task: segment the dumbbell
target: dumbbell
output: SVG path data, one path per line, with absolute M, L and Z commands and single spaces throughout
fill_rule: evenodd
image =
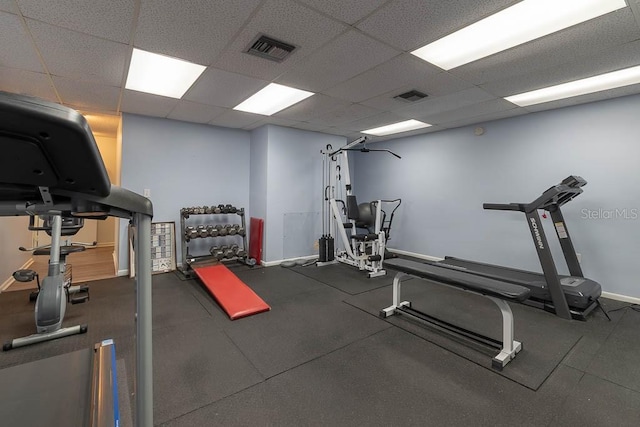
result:
M 224 227 L 227 229 L 228 235 L 233 235 L 237 234 L 237 229 L 235 225 L 228 224 Z
M 232 248 L 228 246 L 223 246 L 221 249 L 223 250 L 224 258 L 231 258 L 234 256 L 234 252 Z
M 237 248 L 235 252 L 235 255 L 239 258 L 244 258 L 246 256 L 246 252 L 245 250 L 241 248 Z
M 208 232 L 205 226 L 203 225 L 198 225 L 196 231 L 197 229 L 197 232 L 198 236 L 203 238 L 208 237 Z
M 227 213 L 226 210 L 225 205 L 221 204 L 218 205 L 216 210 L 220 209 L 218 210 L 220 211 L 216 213 Z
M 237 234 L 241 236 L 245 236 L 246 232 L 246 230 L 243 226 L 239 225 L 237 229 Z
M 217 225 L 216 227 L 218 230 L 218 235 L 221 236 L 227 236 L 229 231 L 226 227 L 221 225 Z
M 224 258 L 224 253 L 219 246 L 213 246 L 210 248 L 210 252 L 213 257 L 218 260 L 220 260 Z
M 195 227 L 191 226 L 188 226 L 185 230 L 185 237 L 188 239 L 192 239 L 198 237 L 198 232 Z
M 212 212 L 212 207 L 206 205 L 204 206 L 205 212 L 205 214 L 211 214 Z
M 207 227 L 208 235 L 212 237 L 217 237 L 218 235 L 218 230 L 212 225 L 208 225 Z
M 210 207 L 212 208 L 212 213 L 216 214 L 220 214 L 221 212 L 221 208 L 218 206 L 214 206 Z
M 237 212 L 237 208 L 234 206 L 230 204 L 228 204 L 225 206 L 227 209 L 227 213 L 230 213 L 235 214 Z
M 238 210 L 237 208 L 236 214 L 240 216 L 244 216 L 245 213 L 244 208 L 239 208 Z

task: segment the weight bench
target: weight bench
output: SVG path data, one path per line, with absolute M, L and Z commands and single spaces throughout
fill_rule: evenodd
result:
M 442 268 L 436 265 L 404 259 L 393 259 L 384 262 L 386 268 L 398 271 L 393 282 L 393 304 L 380 312 L 380 317 L 385 318 L 395 314 L 405 315 L 411 318 L 434 325 L 438 328 L 484 345 L 499 349 L 499 353 L 492 359 L 492 367 L 501 370 L 522 348 L 522 343 L 514 340 L 514 332 L 513 315 L 507 301 L 522 302 L 528 298 L 530 290 L 525 287 L 469 274 L 465 272 Z M 495 303 L 501 311 L 503 324 L 502 341 L 497 340 L 465 329 L 412 308 L 410 301 L 401 301 L 401 280 L 409 276 L 425 279 L 446 286 L 463 290 L 486 297 Z

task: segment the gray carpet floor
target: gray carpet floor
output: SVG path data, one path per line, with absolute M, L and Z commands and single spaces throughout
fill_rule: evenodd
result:
M 156 425 L 177 426 L 247 425 L 286 426 L 346 425 L 431 425 L 640 426 L 640 313 L 629 309 L 611 312 L 612 322 L 597 312 L 586 322 L 561 320 L 548 313 L 523 306 L 512 306 L 516 322 L 516 338 L 524 343 L 524 350 L 500 373 L 490 368 L 490 353 L 464 345 L 402 318 L 379 319 L 377 313 L 391 302 L 390 276 L 369 283 L 353 276 L 354 268 L 334 265 L 330 273 L 318 276 L 316 271 L 275 267 L 233 270 L 236 274 L 271 306 L 271 311 L 232 322 L 196 280 L 181 280 L 173 273 L 153 276 L 154 416 Z M 132 424 L 134 361 L 134 283 L 125 277 L 91 282 L 91 302 L 68 307 L 65 325 L 88 323 L 89 333 L 0 353 L 0 390 L 8 396 L 13 385 L 1 380 L 13 368 L 23 368 L 27 363 L 78 351 L 108 337 L 116 341 L 123 426 Z M 452 291 L 418 280 L 407 281 L 404 291 L 423 309 L 490 335 L 500 334 L 499 312 L 491 303 L 478 296 Z M 0 341 L 31 333 L 33 328 L 33 307 L 26 292 L 0 293 Z M 623 308 L 623 303 L 605 300 L 607 309 Z

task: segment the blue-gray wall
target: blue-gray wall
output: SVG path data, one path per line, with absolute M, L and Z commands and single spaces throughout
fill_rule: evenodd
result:
M 122 158 L 121 183 L 123 187 L 142 194 L 145 189 L 150 189 L 154 210 L 154 222 L 175 221 L 178 234 L 180 221 L 179 211 L 181 207 L 226 204 L 243 207 L 249 212 L 250 134 L 245 131 L 129 114 L 124 114 L 122 126 Z M 128 268 L 128 254 L 126 233 L 127 223 L 121 220 L 119 261 L 121 270 Z M 193 246 L 193 254 L 206 253 L 211 245 L 235 241 L 232 237 L 225 239 L 198 239 Z M 189 223 L 194 225 L 211 223 L 209 215 L 189 218 Z M 216 218 L 225 223 L 237 223 L 239 218 L 236 214 Z M 179 237 L 177 236 L 177 263 L 181 262 L 182 257 Z
M 263 219 L 266 224 L 267 218 L 267 201 L 268 143 L 268 130 L 267 126 L 263 126 L 251 132 L 250 141 L 250 195 L 251 217 Z M 264 245 L 264 231 L 263 233 L 263 247 Z M 247 217 L 248 223 L 250 217 Z M 264 259 L 264 253 L 261 258 Z
M 337 147 L 344 145 L 346 141 L 344 137 L 300 130 L 271 125 L 268 125 L 267 181 L 266 194 L 267 210 L 265 226 L 265 260 L 271 261 L 314 254 L 314 243 L 319 237 L 320 226 L 319 222 L 322 203 L 322 157 L 320 151 L 328 144 Z
M 637 164 L 640 157 L 640 97 L 638 95 L 521 116 L 483 124 L 486 131 L 482 136 L 474 136 L 474 126 L 381 142 L 379 147 L 388 147 L 403 156 L 402 160 L 375 153 L 355 156 L 355 189 L 359 200 L 402 197 L 403 203 L 394 222 L 390 247 L 433 256 L 451 255 L 539 271 L 540 267 L 523 214 L 515 212 L 486 211 L 482 209 L 483 202 L 530 202 L 551 186 L 572 174 L 583 176 L 588 183 L 583 194 L 562 209 L 576 249 L 582 256 L 582 264 L 585 275 L 601 283 L 604 291 L 640 298 L 640 218 L 634 217 L 634 212 L 640 213 L 640 169 Z M 549 219 L 543 221 L 560 271 L 567 271 Z M 617 209 L 627 209 L 627 218 L 604 218 Z

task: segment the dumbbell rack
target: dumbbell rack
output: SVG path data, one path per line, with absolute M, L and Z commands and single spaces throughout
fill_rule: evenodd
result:
M 221 205 L 208 207 L 182 208 L 180 214 L 182 261 L 181 272 L 188 277 L 193 277 L 191 264 L 200 261 L 216 260 L 220 262 L 237 261 L 253 266 L 256 261 L 248 256 L 248 249 L 245 216 L 245 212 L 244 208 L 236 208 L 229 204 L 225 205 Z M 212 254 L 202 255 L 193 255 L 189 253 L 189 243 L 193 240 L 206 238 L 225 237 L 234 237 L 236 236 L 242 237 L 242 247 L 243 255 L 239 256 L 225 257 L 221 259 Z M 212 225 L 200 227 L 198 235 L 188 236 L 187 233 L 188 228 L 187 221 L 192 215 L 238 215 L 240 218 L 240 226 L 243 233 L 228 234 L 230 228 L 225 227 L 226 234 L 217 234 L 222 230 Z M 214 229 L 218 231 L 213 232 Z

